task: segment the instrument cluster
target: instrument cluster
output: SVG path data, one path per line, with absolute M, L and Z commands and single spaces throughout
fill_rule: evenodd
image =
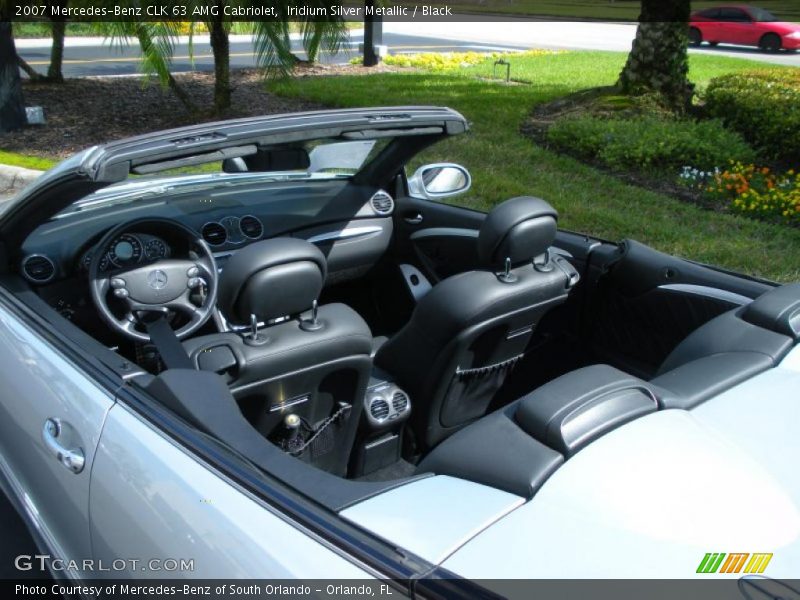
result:
M 162 239 L 153 235 L 138 233 L 124 233 L 110 243 L 106 252 L 101 259 L 99 267 L 101 272 L 132 267 L 138 264 L 146 263 L 168 258 L 171 254 L 171 247 Z M 91 248 L 82 255 L 80 262 L 81 268 L 88 272 L 95 248 Z

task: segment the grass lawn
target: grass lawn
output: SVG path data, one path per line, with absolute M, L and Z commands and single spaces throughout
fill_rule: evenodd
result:
M 589 87 L 613 84 L 624 62 L 625 53 L 576 52 L 534 57 L 511 57 L 511 77 L 531 83 L 506 85 L 489 79 L 492 75 L 492 61 L 473 67 L 443 72 L 379 74 L 370 76 L 308 77 L 272 85 L 278 93 L 341 107 L 416 104 L 447 105 L 462 112 L 472 123 L 471 132 L 427 150 L 425 161 L 448 160 L 466 165 L 473 175 L 473 187 L 468 196 L 456 199 L 460 204 L 484 210 L 509 197 L 526 194 L 544 197 L 559 210 L 561 227 L 613 240 L 633 238 L 668 253 L 779 281 L 800 280 L 800 229 L 764 223 L 710 211 L 626 183 L 577 161 L 538 147 L 518 130 L 534 105 Z M 733 70 L 754 68 L 754 62 L 693 54 L 691 58 L 691 78 L 702 87 L 711 78 Z
M 37 170 L 47 170 L 60 161 L 44 158 L 0 150 L 0 164 L 8 165 Z

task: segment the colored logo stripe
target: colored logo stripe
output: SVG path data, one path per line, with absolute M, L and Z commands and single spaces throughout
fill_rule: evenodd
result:
M 725 573 L 739 573 L 750 553 L 733 553 L 728 555 L 728 557 L 722 565 L 720 572 Z
M 772 553 L 757 553 L 753 555 L 745 568 L 745 573 L 763 573 L 770 561 L 773 555 Z
M 704 557 L 697 569 L 696 573 L 716 573 L 721 563 L 725 556 L 725 553 L 707 553 Z
M 763 573 L 770 561 L 773 555 L 772 553 L 733 553 L 729 554 L 723 553 L 706 553 L 697 568 L 696 573 L 740 573 L 744 567 L 744 573 Z

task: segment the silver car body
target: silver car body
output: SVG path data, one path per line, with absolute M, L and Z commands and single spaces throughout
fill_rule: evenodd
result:
M 800 401 L 800 348 L 796 347 L 777 365 L 689 410 L 665 409 L 629 422 L 590 444 L 559 468 L 531 500 L 456 477 L 436 476 L 414 480 L 351 505 L 330 518 L 383 542 L 416 565 L 416 576 L 438 569 L 461 577 L 487 579 L 516 578 L 630 577 L 690 578 L 705 552 L 771 552 L 770 577 L 800 578 Z M 152 560 L 192 560 L 193 568 L 168 572 L 169 577 L 238 578 L 366 578 L 387 576 L 348 547 L 314 529 L 279 500 L 271 500 L 196 452 L 157 424 L 116 381 L 102 373 L 4 289 L 0 288 L 0 478 L 47 552 L 63 560 L 130 561 L 121 568 L 102 572 L 92 569 L 66 570 L 66 577 L 163 577 L 165 572 L 147 564 Z M 90 150 L 55 169 L 34 185 L 44 189 L 64 175 L 81 175 L 80 164 L 92 162 L 95 151 Z M 58 421 L 63 449 L 81 448 L 85 465 L 72 470 L 47 435 L 48 420 Z M 697 293 L 726 294 L 710 288 Z

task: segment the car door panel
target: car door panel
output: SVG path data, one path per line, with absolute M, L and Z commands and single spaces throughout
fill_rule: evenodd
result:
M 641 377 L 651 377 L 669 353 L 684 337 L 715 316 L 744 304 L 771 288 L 768 284 L 719 271 L 666 254 L 634 241 L 626 240 L 621 247 L 605 244 L 594 251 L 590 262 L 587 292 L 591 295 L 585 305 L 584 323 L 594 352 L 599 358 Z
M 398 262 L 412 264 L 418 268 L 434 283 L 454 274 L 475 268 L 478 262 L 476 246 L 478 231 L 485 217 L 485 213 L 451 205 L 407 196 L 396 198 L 395 221 L 395 230 L 397 234 Z
M 736 8 L 722 8 L 721 13 L 723 22 L 719 24 L 719 28 L 718 41 L 728 43 L 744 45 L 754 45 L 757 41 L 757 28 L 747 13 L 740 9 Z
M 105 418 L 114 401 L 112 395 L 95 384 L 83 370 L 79 369 L 53 348 L 35 331 L 4 305 L 0 303 L 0 381 L 4 382 L 0 402 L 0 466 L 27 514 L 54 555 L 66 559 L 81 559 L 91 557 L 88 517 L 90 474 Z M 79 473 L 67 467 L 56 454 L 59 446 L 68 451 L 81 452 L 85 462 Z M 58 420 L 61 429 L 48 446 L 45 440 L 44 427 L 49 418 Z
M 164 567 L 173 565 L 170 560 L 177 561 L 178 568 L 167 573 L 170 578 L 321 579 L 325 578 L 364 579 L 372 576 L 319 540 L 301 531 L 280 514 L 260 503 L 167 438 L 122 404 L 118 404 L 110 411 L 97 454 L 92 479 L 91 528 L 96 557 L 108 564 L 119 558 L 140 560 L 135 565 L 130 562 L 112 575 L 119 577 L 164 577 Z

